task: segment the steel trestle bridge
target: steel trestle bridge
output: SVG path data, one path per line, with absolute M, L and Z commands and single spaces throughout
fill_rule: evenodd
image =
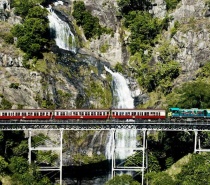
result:
M 83 131 L 88 130 L 104 130 L 111 131 L 112 135 L 112 144 L 113 142 L 112 151 L 112 177 L 114 177 L 118 171 L 130 171 L 141 173 L 142 177 L 142 185 L 144 184 L 144 174 L 147 169 L 148 171 L 148 161 L 147 138 L 147 132 L 152 130 L 157 131 L 183 131 L 187 132 L 190 131 L 194 132 L 195 137 L 194 142 L 194 153 L 204 152 L 210 152 L 210 149 L 202 149 L 199 134 L 200 131 L 210 131 L 210 121 L 181 121 L 177 122 L 167 121 L 145 121 L 139 120 L 134 122 L 133 120 L 123 121 L 111 120 L 101 121 L 97 120 L 93 121 L 79 120 L 0 120 L 0 130 L 6 131 L 17 130 L 23 130 L 28 131 L 29 160 L 29 164 L 32 163 L 32 151 L 38 150 L 47 151 L 52 150 L 57 150 L 59 153 L 59 167 L 40 167 L 40 171 L 60 171 L 60 185 L 62 185 L 62 176 L 63 140 L 63 130 L 79 130 Z M 142 144 L 140 147 L 132 148 L 133 151 L 138 152 L 142 152 L 142 166 L 120 166 L 116 164 L 116 151 L 117 149 L 115 145 L 116 141 L 116 135 L 115 137 L 116 130 L 138 130 L 142 132 Z M 33 147 L 32 144 L 33 131 L 37 131 L 38 130 L 49 130 L 47 131 L 55 130 L 59 131 L 59 142 L 58 146 L 44 146 Z M 123 148 L 125 150 L 129 148 Z
M 67 120 L 12 120 L 14 121 L 8 120 L 1 120 L 0 123 L 0 130 L 24 130 L 33 129 L 40 130 L 38 129 L 45 130 L 57 130 L 61 129 L 66 130 L 111 130 L 116 129 L 114 130 L 123 129 L 133 129 L 140 130 L 144 129 L 149 130 L 155 130 L 178 131 L 182 131 L 186 130 L 191 131 L 197 130 L 204 131 L 209 131 L 210 129 L 210 121 L 204 121 L 200 122 L 196 121 L 182 121 L 178 122 L 166 121 L 140 121 L 136 122 L 130 121 L 119 121 L 115 120 L 103 121 L 98 120 L 94 121 L 89 121 L 81 120 L 83 121 Z

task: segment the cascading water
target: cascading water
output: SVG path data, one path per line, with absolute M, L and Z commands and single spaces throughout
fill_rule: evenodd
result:
M 74 34 L 72 33 L 70 28 L 68 24 L 60 19 L 56 14 L 51 8 L 48 8 L 49 13 L 48 14 L 49 24 L 50 28 L 50 32 L 53 37 L 55 37 L 55 40 L 58 47 L 65 50 L 71 51 L 75 53 L 76 53 L 76 44 Z
M 106 67 L 105 66 L 105 70 L 111 74 L 113 78 L 114 100 L 115 98 L 114 105 L 113 103 L 114 108 L 134 108 L 134 101 L 131 95 L 131 93 L 126 81 L 126 79 L 120 74 L 112 71 Z M 120 131 L 116 131 L 116 141 L 115 145 L 116 149 L 116 159 L 122 160 L 133 154 L 133 148 L 136 148 L 136 139 L 137 131 L 135 130 L 129 130 L 131 131 L 125 130 L 118 130 Z M 111 140 L 111 136 L 110 138 L 106 148 L 106 155 L 107 159 L 111 159 L 111 147 L 112 145 Z

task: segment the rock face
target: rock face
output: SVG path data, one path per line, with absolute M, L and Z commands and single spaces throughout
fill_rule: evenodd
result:
M 41 105 L 37 103 L 37 93 L 43 101 L 48 97 L 54 103 L 59 104 L 61 101 L 58 96 L 58 90 L 71 94 L 71 98 L 63 103 L 62 107 L 75 107 L 75 101 L 78 95 L 84 94 L 87 87 L 84 80 L 89 74 L 89 78 L 98 79 L 102 85 L 106 75 L 103 70 L 103 65 L 112 66 L 119 62 L 123 64 L 128 62 L 129 58 L 129 53 L 126 47 L 126 42 L 130 32 L 123 30 L 120 19 L 116 16 L 118 11 L 117 0 L 84 0 L 86 7 L 93 15 L 98 17 L 102 26 L 113 29 L 114 35 L 103 34 L 100 38 L 87 41 L 83 34 L 83 39 L 87 44 L 82 48 L 78 48 L 77 63 L 71 62 L 75 60 L 66 60 L 65 53 L 61 58 L 58 52 L 59 60 L 44 59 L 48 70 L 53 70 L 47 74 L 41 71 L 33 70 L 29 71 L 23 67 L 23 54 L 13 45 L 5 44 L 2 38 L 0 38 L 0 50 L 1 84 L 2 88 L 1 92 L 5 98 L 13 102 L 17 108 L 17 104 L 24 103 L 26 107 L 32 107 L 37 108 Z M 181 64 L 182 72 L 180 76 L 175 80 L 174 85 L 194 79 L 196 74 L 197 69 L 210 59 L 209 23 L 209 19 L 208 15 L 209 9 L 205 4 L 205 0 L 182 0 L 174 11 L 169 13 L 173 19 L 167 32 L 162 36 L 163 42 L 167 41 L 172 46 L 176 47 L 178 52 L 175 60 Z M 148 95 L 144 94 L 136 82 L 133 78 L 128 78 L 128 83 L 136 102 L 145 103 L 149 99 Z M 10 11 L 10 17 L 5 17 L 5 22 L 11 25 L 20 23 L 21 18 L 14 15 L 10 7 L 10 1 L 0 0 L 0 9 L 5 11 Z M 166 16 L 166 4 L 164 0 L 153 0 L 153 6 L 150 11 L 153 15 L 159 18 Z M 56 69 L 49 63 L 55 61 L 67 67 L 72 76 L 70 77 Z M 72 10 L 73 1 L 67 0 L 59 4 L 60 7 Z M 153 55 L 154 62 L 159 62 L 159 55 L 157 51 L 160 45 L 155 45 Z M 171 30 L 177 21 L 182 25 L 178 28 L 176 33 L 171 37 Z M 18 89 L 9 88 L 13 82 L 20 84 Z M 0 25 L 1 31 L 7 32 L 7 24 L 4 28 Z M 108 46 L 105 52 L 100 49 L 105 46 Z M 83 104 L 86 106 L 91 105 L 87 102 Z M 47 88 L 42 87 L 47 82 Z M 91 70 L 93 66 L 97 71 Z M 19 97 L 13 96 L 18 93 Z M 70 20 L 74 20 L 70 15 Z M 74 74 L 76 70 L 79 74 Z M 81 32 L 83 29 L 79 28 Z M 84 75 L 81 74 L 83 70 Z
M 169 41 L 171 45 L 178 49 L 178 53 L 175 59 L 177 61 L 181 64 L 182 70 L 181 74 L 175 81 L 175 85 L 195 79 L 195 76 L 198 69 L 210 60 L 210 34 L 210 30 L 209 26 L 208 26 L 210 22 L 209 17 L 205 17 L 209 7 L 205 6 L 205 1 L 193 0 L 182 0 L 177 6 L 177 8 L 170 14 L 173 18 L 173 20 L 170 27 L 173 28 L 175 22 L 179 22 L 180 26 L 175 34 L 171 39 L 170 34 L 170 29 L 165 35 L 165 40 Z M 155 61 L 158 62 L 158 60 Z M 159 57 L 154 57 L 157 58 Z
M 126 48 L 125 50 L 124 42 L 122 36 L 122 32 L 120 20 L 116 17 L 118 9 L 117 2 L 116 0 L 85 0 L 84 2 L 88 10 L 91 11 L 92 15 L 93 15 L 99 18 L 101 25 L 106 26 L 104 27 L 110 28 L 114 31 L 113 35 L 104 34 L 98 39 L 92 39 L 91 41 L 87 41 L 87 40 L 84 42 L 89 42 L 88 48 L 92 54 L 93 55 L 97 57 L 102 58 L 107 61 L 111 63 L 111 65 L 114 65 L 119 62 L 120 63 L 127 62 L 128 58 L 128 54 Z M 102 52 L 100 51 L 103 46 L 108 46 L 106 51 Z

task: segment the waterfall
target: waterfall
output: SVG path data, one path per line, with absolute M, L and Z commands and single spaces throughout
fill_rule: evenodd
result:
M 111 74 L 113 79 L 113 88 L 114 92 L 113 93 L 116 100 L 113 104 L 114 108 L 134 108 L 134 101 L 131 95 L 131 93 L 126 81 L 126 79 L 119 73 L 113 72 L 105 66 L 105 70 Z M 119 130 L 117 131 L 116 132 L 116 141 L 115 145 L 116 149 L 116 159 L 120 159 L 122 160 L 133 154 L 133 152 L 132 148 L 136 148 L 136 139 L 137 131 L 135 130 Z M 112 141 L 110 136 L 106 148 L 106 155 L 107 159 L 111 159 L 111 151 Z
M 74 35 L 71 31 L 70 27 L 69 27 L 68 23 L 65 22 L 61 20 L 51 8 L 52 7 L 48 8 L 49 13 L 48 14 L 49 23 L 50 29 L 50 33 L 54 38 L 55 36 L 55 40 L 58 47 L 65 50 L 71 51 L 75 53 L 76 53 L 76 44 Z

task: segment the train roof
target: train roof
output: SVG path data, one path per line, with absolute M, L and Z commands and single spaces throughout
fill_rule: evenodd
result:
M 51 109 L 0 109 L 1 112 L 4 112 L 2 111 L 7 112 L 12 111 L 23 112 L 32 111 L 36 112 L 39 111 L 37 112 L 44 111 L 42 112 L 46 111 L 44 112 L 54 111 Z

